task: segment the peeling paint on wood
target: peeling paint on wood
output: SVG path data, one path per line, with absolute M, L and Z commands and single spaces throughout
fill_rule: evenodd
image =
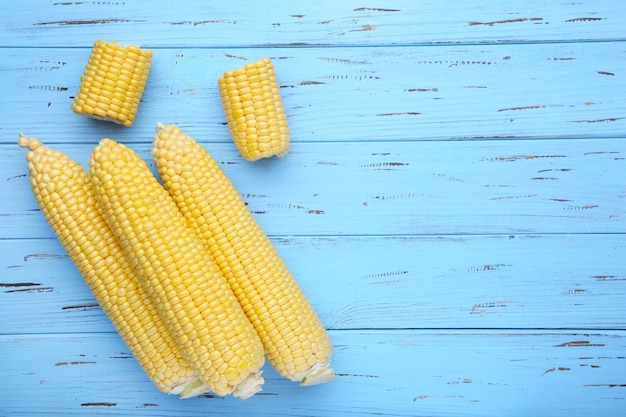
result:
M 76 309 L 81 310 L 93 309 L 96 308 L 96 309 L 100 308 L 99 304 L 97 303 L 87 303 L 85 304 L 80 304 L 76 305 L 64 306 L 63 305 L 62 310 L 72 310 Z
M 475 22 L 477 21 L 468 22 L 469 25 L 472 26 L 482 25 L 491 26 L 510 23 L 516 23 L 529 21 L 532 22 L 538 22 L 543 21 L 543 18 L 537 17 L 531 18 L 518 18 L 502 20 L 486 22 Z
M 76 20 L 56 21 L 42 22 L 34 23 L 35 26 L 54 25 L 64 26 L 67 25 L 92 25 L 107 24 L 116 23 L 143 22 L 140 20 L 116 19 L 98 19 L 96 20 Z
M 378 8 L 372 8 L 364 7 L 360 7 L 353 10 L 356 11 L 369 11 L 388 12 L 399 12 L 402 11 L 398 9 Z
M 554 372 L 569 371 L 571 370 L 571 368 L 565 367 L 554 367 L 547 370 L 543 373 L 541 375 L 542 377 L 546 375 L 547 374 Z
M 53 365 L 55 366 L 59 366 L 78 365 L 90 364 L 94 364 L 97 362 L 89 361 L 73 361 L 69 362 L 58 362 Z
M 582 17 L 580 18 L 569 19 L 565 21 L 569 23 L 576 22 L 596 22 L 600 21 L 605 20 L 605 18 L 593 17 Z
M 554 346 L 557 347 L 600 347 L 605 345 L 603 344 L 593 344 L 586 340 L 583 340 L 579 341 L 575 341 L 567 342 Z

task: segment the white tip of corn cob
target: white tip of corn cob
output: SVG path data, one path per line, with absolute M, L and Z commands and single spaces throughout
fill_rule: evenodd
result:
M 300 386 L 308 386 L 320 384 L 329 382 L 335 380 L 335 371 L 331 368 L 329 362 L 325 364 L 315 364 L 309 371 L 300 381 Z
M 258 372 L 250 375 L 235 387 L 233 394 L 235 397 L 239 397 L 242 401 L 250 397 L 256 393 L 261 391 L 264 380 L 261 375 L 262 371 Z

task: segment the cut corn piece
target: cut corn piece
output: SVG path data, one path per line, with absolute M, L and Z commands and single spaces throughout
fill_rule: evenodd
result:
M 123 256 L 122 249 L 96 206 L 95 197 L 88 174 L 81 166 L 64 154 L 42 145 L 39 140 L 21 135 L 17 144 L 30 150 L 26 155 L 32 191 L 43 214 L 98 302 L 146 374 L 160 391 L 176 394 L 195 383 L 195 373 L 152 303 L 147 293 L 139 284 L 133 269 Z
M 107 42 L 103 40 L 97 40 L 94 45 L 82 76 L 80 88 L 73 101 L 72 108 L 75 113 L 97 119 L 112 122 L 126 126 L 131 126 L 135 118 L 142 94 L 144 90 L 151 64 L 152 51 L 132 45 L 128 46 L 123 46 L 114 42 Z
M 263 348 L 258 336 L 242 310 L 226 280 L 169 195 L 159 183 L 143 160 L 131 149 L 108 138 L 102 140 L 92 153 L 90 160 L 91 176 L 98 204 L 129 260 L 187 358 L 205 385 L 212 391 L 221 396 L 232 394 L 244 399 L 259 391 L 263 382 L 260 369 L 264 363 Z
M 269 361 L 280 374 L 303 385 L 311 385 L 330 381 L 335 378 L 330 363 L 332 347 L 328 335 L 310 304 L 268 238 L 258 225 L 238 193 L 214 159 L 192 138 L 184 134 L 177 126 L 158 124 L 153 142 L 153 157 L 163 183 L 194 230 L 199 234 L 224 274 L 248 317 L 261 338 Z
M 218 87 L 227 123 L 233 139 L 241 155 L 248 161 L 252 161 L 273 156 L 283 157 L 289 152 L 290 142 L 290 132 L 280 96 L 273 65 L 269 58 L 264 58 L 232 71 L 227 71 L 218 80 Z

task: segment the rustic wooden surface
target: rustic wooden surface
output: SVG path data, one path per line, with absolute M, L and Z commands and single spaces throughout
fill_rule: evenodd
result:
M 0 416 L 87 415 L 193 416 L 197 415 L 316 416 L 357 415 L 430 416 L 622 415 L 626 407 L 626 60 L 626 5 L 617 1 L 371 1 L 181 2 L 175 6 L 165 1 L 26 1 L 5 8 L 0 33 L 0 71 L 4 92 L 0 97 L 0 318 Z M 141 372 L 47 226 L 30 192 L 23 149 L 16 146 L 19 131 L 37 137 L 86 165 L 90 149 L 104 136 L 127 143 L 150 162 L 149 149 L 155 123 L 174 122 L 200 141 L 222 165 L 317 310 L 332 339 L 337 381 L 305 389 L 282 379 L 266 365 L 264 391 L 246 401 L 208 396 L 184 401 L 158 392 Z M 228 137 L 215 82 L 220 73 L 265 56 L 273 58 L 292 133 L 292 152 L 283 160 L 244 162 Z M 135 124 L 129 129 L 73 115 L 69 107 L 94 40 L 103 38 L 154 49 L 153 65 Z

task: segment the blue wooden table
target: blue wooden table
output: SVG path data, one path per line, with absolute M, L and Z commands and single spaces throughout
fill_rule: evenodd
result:
M 619 416 L 626 408 L 626 5 L 618 1 L 422 1 L 323 0 L 299 2 L 206 1 L 63 1 L 24 0 L 5 7 L 0 32 L 0 187 L 0 416 L 86 415 L 135 416 L 326 416 L 349 415 L 430 416 Z M 16 145 L 19 132 L 35 137 L 86 165 L 90 151 L 102 137 L 111 137 L 130 146 L 151 163 L 149 149 L 156 122 L 175 123 L 198 140 L 218 160 L 293 273 L 328 330 L 334 346 L 335 382 L 306 388 L 282 379 L 266 364 L 264 391 L 246 401 L 208 396 L 186 400 L 160 393 L 141 371 L 48 227 L 29 189 L 24 150 Z M 266 56 L 273 60 L 292 134 L 292 149 L 286 158 L 247 163 L 236 151 L 225 123 L 215 81 L 221 73 Z M 100 39 L 130 43 L 154 50 L 153 64 L 135 123 L 130 129 L 74 115 L 69 108 L 94 41 Z

